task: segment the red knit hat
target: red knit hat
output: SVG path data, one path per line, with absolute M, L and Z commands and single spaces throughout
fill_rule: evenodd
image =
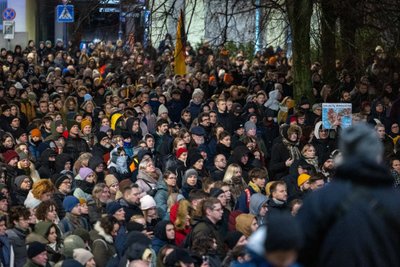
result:
M 14 158 L 19 158 L 19 157 L 16 151 L 14 150 L 7 150 L 7 151 L 3 153 L 4 162 L 7 164 Z
M 179 148 L 176 152 L 176 158 L 179 158 L 180 157 L 182 153 L 186 152 L 187 154 L 188 150 L 185 148 Z

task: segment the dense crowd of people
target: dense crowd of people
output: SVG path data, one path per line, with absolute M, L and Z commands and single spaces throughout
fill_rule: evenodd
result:
M 188 42 L 185 48 L 187 75 L 175 75 L 172 37 L 168 34 L 158 47 L 108 42 L 91 43 L 81 50 L 70 42 L 29 42 L 26 48 L 16 45 L 14 51 L 0 50 L 0 154 L 0 267 L 71 266 L 101 267 L 120 266 L 199 266 L 203 267 L 234 266 L 319 266 L 398 266 L 395 247 L 399 217 L 396 187 L 400 187 L 399 131 L 400 113 L 399 94 L 400 82 L 398 65 L 379 45 L 366 63 L 365 76 L 357 77 L 336 61 L 337 81 L 332 84 L 325 83 L 320 64 L 316 61 L 312 66 L 310 97 L 295 101 L 293 95 L 291 60 L 287 58 L 283 49 L 270 47 L 253 55 L 234 54 L 223 47 L 212 47 L 206 42 L 195 51 Z M 352 103 L 353 127 L 326 129 L 322 123 L 322 103 Z M 383 257 L 377 245 L 392 256 Z M 370 187 L 380 189 L 371 193 Z

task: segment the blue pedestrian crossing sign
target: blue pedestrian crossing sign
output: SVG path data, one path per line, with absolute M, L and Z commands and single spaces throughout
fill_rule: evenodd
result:
M 74 22 L 74 6 L 72 5 L 58 5 L 56 9 L 57 17 L 57 22 L 60 23 L 69 23 Z

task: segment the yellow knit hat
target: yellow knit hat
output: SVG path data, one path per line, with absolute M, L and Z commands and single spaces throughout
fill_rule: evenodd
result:
M 307 174 L 303 173 L 304 174 L 299 175 L 297 181 L 299 187 L 301 186 L 310 179 L 311 176 Z
M 81 130 L 83 130 L 85 126 L 89 126 L 87 125 L 91 126 L 91 121 L 89 119 L 85 118 L 83 120 L 82 118 L 81 125 Z

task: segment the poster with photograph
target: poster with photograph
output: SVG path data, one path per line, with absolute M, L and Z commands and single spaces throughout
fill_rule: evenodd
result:
M 323 127 L 326 129 L 335 129 L 338 125 L 342 128 L 346 128 L 352 125 L 352 104 L 350 103 L 323 103 L 322 106 L 322 117 Z
M 13 21 L 3 21 L 3 38 L 6 39 L 14 39 L 15 26 L 15 22 Z

